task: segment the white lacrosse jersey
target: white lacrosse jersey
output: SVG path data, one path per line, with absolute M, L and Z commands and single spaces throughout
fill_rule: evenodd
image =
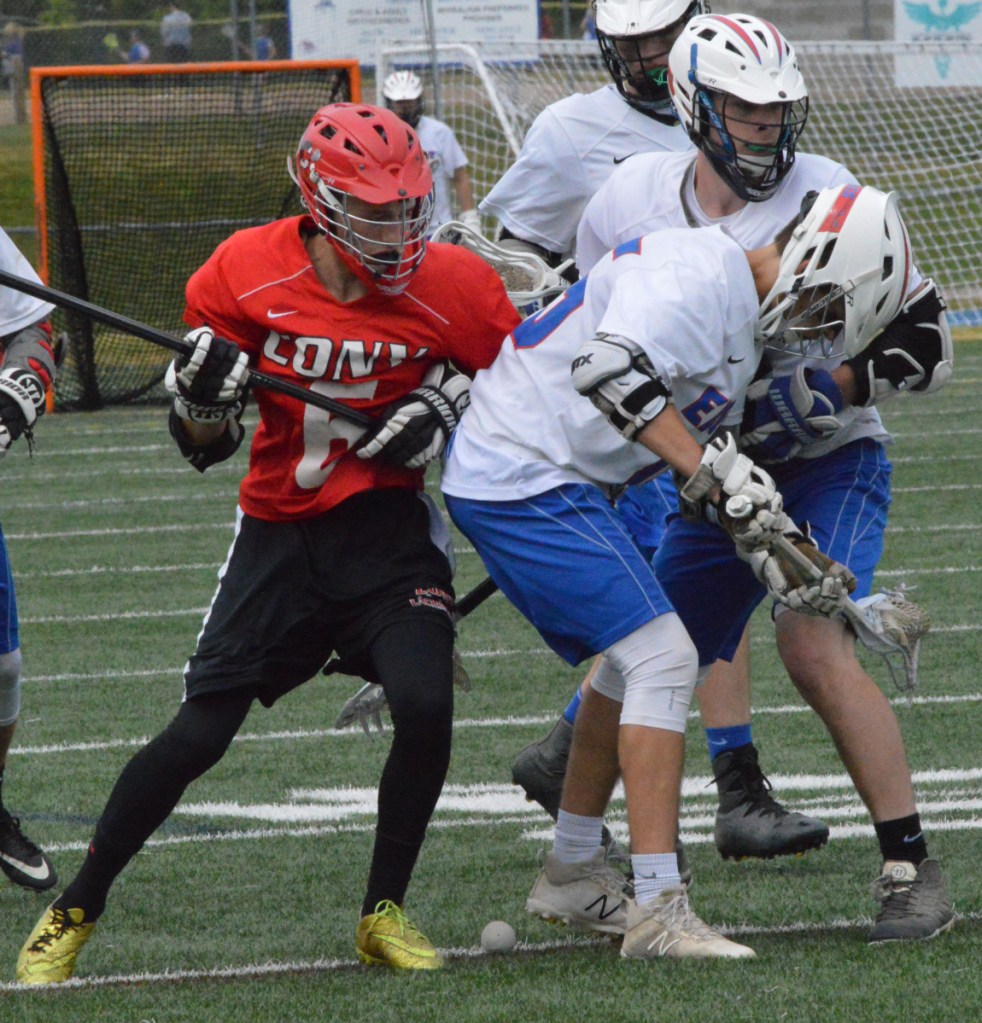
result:
M 674 404 L 692 436 L 702 445 L 724 425 L 740 423 L 745 390 L 754 376 L 759 350 L 753 341 L 759 299 L 744 251 L 718 228 L 696 232 L 686 229 L 661 232 L 630 241 L 603 259 L 592 272 L 537 315 L 526 320 L 506 338 L 494 363 L 473 378 L 470 404 L 454 434 L 441 485 L 447 494 L 478 500 L 511 500 L 531 496 L 570 482 L 587 482 L 608 486 L 644 481 L 666 467 L 645 446 L 625 439 L 571 382 L 571 364 L 580 346 L 599 332 L 625 337 L 639 345 L 673 393 Z
M 435 228 L 453 219 L 452 194 L 452 184 L 455 171 L 469 163 L 453 131 L 447 124 L 435 118 L 424 115 L 419 120 L 416 131 L 432 171 L 434 182 L 435 205 L 431 226 Z
M 618 169 L 590 201 L 581 219 L 577 239 L 577 261 L 581 273 L 586 273 L 610 249 L 641 234 L 675 227 L 715 225 L 722 228 L 747 251 L 765 246 L 799 213 L 801 202 L 808 191 L 858 182 L 844 166 L 823 156 L 798 152 L 794 165 L 771 197 L 760 203 L 748 203 L 735 214 L 714 220 L 705 215 L 696 198 L 691 170 L 695 160 L 694 153 L 639 155 Z M 828 439 L 804 446 L 797 457 L 815 458 L 864 436 L 886 443 L 893 442 L 876 409 L 848 406 L 837 416 L 844 426 Z M 769 348 L 765 351 L 776 376 L 792 374 L 801 361 L 831 371 L 846 357 L 834 348 L 831 358 L 821 359 Z
M 47 318 L 53 311 L 55 307 L 51 304 L 9 288 L 0 286 L 0 337 L 17 333 L 21 330 Z M 9 272 L 37 284 L 41 282 L 31 265 L 4 231 L 0 228 L 0 267 Z
M 517 159 L 479 206 L 481 214 L 496 217 L 512 234 L 565 256 L 573 255 L 577 226 L 588 200 L 618 167 L 636 153 L 695 151 L 680 125 L 668 126 L 631 108 L 611 84 L 587 94 L 577 93 L 551 104 L 541 112 L 528 131 Z

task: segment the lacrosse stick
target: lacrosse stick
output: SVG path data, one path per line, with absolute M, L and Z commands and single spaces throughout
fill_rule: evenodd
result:
M 61 291 L 30 281 L 0 269 L 0 284 L 58 306 L 69 309 L 138 338 L 181 354 L 190 355 L 195 348 L 189 342 Z M 374 420 L 364 412 L 354 409 L 317 392 L 268 375 L 259 371 L 250 369 L 250 380 L 253 385 L 294 398 L 362 426 L 374 426 Z
M 839 611 L 866 649 L 883 656 L 893 683 L 907 698 L 909 704 L 918 682 L 917 678 L 920 642 L 930 629 L 930 616 L 919 605 L 907 599 L 904 587 L 894 590 L 884 590 L 856 602 L 847 596 Z M 817 581 L 824 578 L 823 571 L 783 535 L 770 543 L 772 553 L 778 553 L 806 577 Z M 752 513 L 752 505 L 747 498 L 736 496 L 726 501 L 726 512 L 735 519 L 744 519 Z M 902 667 L 902 676 L 897 671 Z
M 509 298 L 519 312 L 528 316 L 544 307 L 570 285 L 560 274 L 573 264 L 572 258 L 554 269 L 533 251 L 522 249 L 513 250 L 490 241 L 478 232 L 458 221 L 450 221 L 437 228 L 431 236 L 430 241 L 458 245 L 476 254 L 491 266 L 502 280 Z
M 380 734 L 384 732 L 381 714 L 388 707 L 383 687 L 376 683 L 367 682 L 345 702 L 335 722 L 335 729 L 343 729 L 357 722 L 369 738 L 374 738 L 371 729 L 372 724 Z M 466 594 L 455 606 L 453 621 L 455 625 L 479 606 L 499 588 L 488 576 Z M 470 692 L 472 685 L 458 651 L 454 647 L 453 656 L 453 683 L 464 692 Z M 330 674 L 341 669 L 343 663 L 334 658 L 323 670 L 323 674 Z
M 917 686 L 918 663 L 920 642 L 930 629 L 931 622 L 928 613 L 917 604 L 907 599 L 903 588 L 896 590 L 884 590 L 856 602 L 846 597 L 841 613 L 860 641 L 867 649 L 883 657 L 895 687 L 907 696 L 908 705 Z M 783 536 L 776 539 L 773 546 L 804 573 L 814 579 L 822 579 L 822 571 Z

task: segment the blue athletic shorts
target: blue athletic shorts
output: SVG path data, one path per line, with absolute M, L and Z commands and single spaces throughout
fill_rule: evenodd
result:
M 597 487 L 581 484 L 567 484 L 530 498 L 510 501 L 480 501 L 445 495 L 446 506 L 457 527 L 471 540 L 490 574 L 503 593 L 536 628 L 548 645 L 572 665 L 605 649 L 655 617 L 673 610 L 647 559 L 638 548 L 620 516 Z
M 810 523 L 813 537 L 821 550 L 850 568 L 858 578 L 854 599 L 870 594 L 874 571 L 881 555 L 889 505 L 891 467 L 881 443 L 861 439 L 819 458 L 792 462 L 770 468 L 784 499 L 784 507 L 798 526 Z M 746 564 L 736 557 L 731 539 L 718 527 L 704 522 L 691 523 L 679 517 L 671 520 L 653 562 L 655 572 L 699 650 L 701 665 L 731 656 L 745 624 L 755 607 L 767 595 Z
M 9 653 L 19 648 L 19 625 L 13 578 L 10 566 L 6 542 L 0 528 L 0 654 Z
M 665 472 L 646 483 L 629 487 L 617 502 L 617 508 L 638 544 L 649 559 L 653 558 L 671 518 L 678 514 L 678 492 L 670 472 Z

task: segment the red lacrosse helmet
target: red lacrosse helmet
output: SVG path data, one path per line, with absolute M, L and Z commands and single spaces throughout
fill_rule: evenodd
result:
M 349 268 L 364 282 L 389 295 L 402 292 L 425 255 L 425 240 L 433 210 L 433 178 L 416 132 L 391 111 L 365 104 L 337 103 L 318 109 L 303 134 L 290 172 L 300 189 L 305 207 Z M 351 198 L 377 206 L 399 203 L 395 217 L 383 220 L 355 215 L 348 207 Z M 398 224 L 400 240 L 380 250 L 379 233 Z

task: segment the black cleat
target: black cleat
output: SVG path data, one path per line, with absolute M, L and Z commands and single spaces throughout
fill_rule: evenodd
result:
M 0 807 L 0 867 L 11 881 L 23 887 L 38 891 L 44 891 L 54 886 L 57 882 L 57 876 L 50 862 L 42 850 L 21 831 L 19 818 L 13 817 L 5 808 Z
M 770 795 L 771 785 L 759 767 L 757 751 L 752 743 L 720 754 L 713 761 L 714 776 L 718 787 L 720 801 L 714 828 L 715 845 L 723 859 L 770 858 L 787 855 L 798 855 L 827 844 L 830 829 L 824 822 L 797 812 L 789 812 Z

